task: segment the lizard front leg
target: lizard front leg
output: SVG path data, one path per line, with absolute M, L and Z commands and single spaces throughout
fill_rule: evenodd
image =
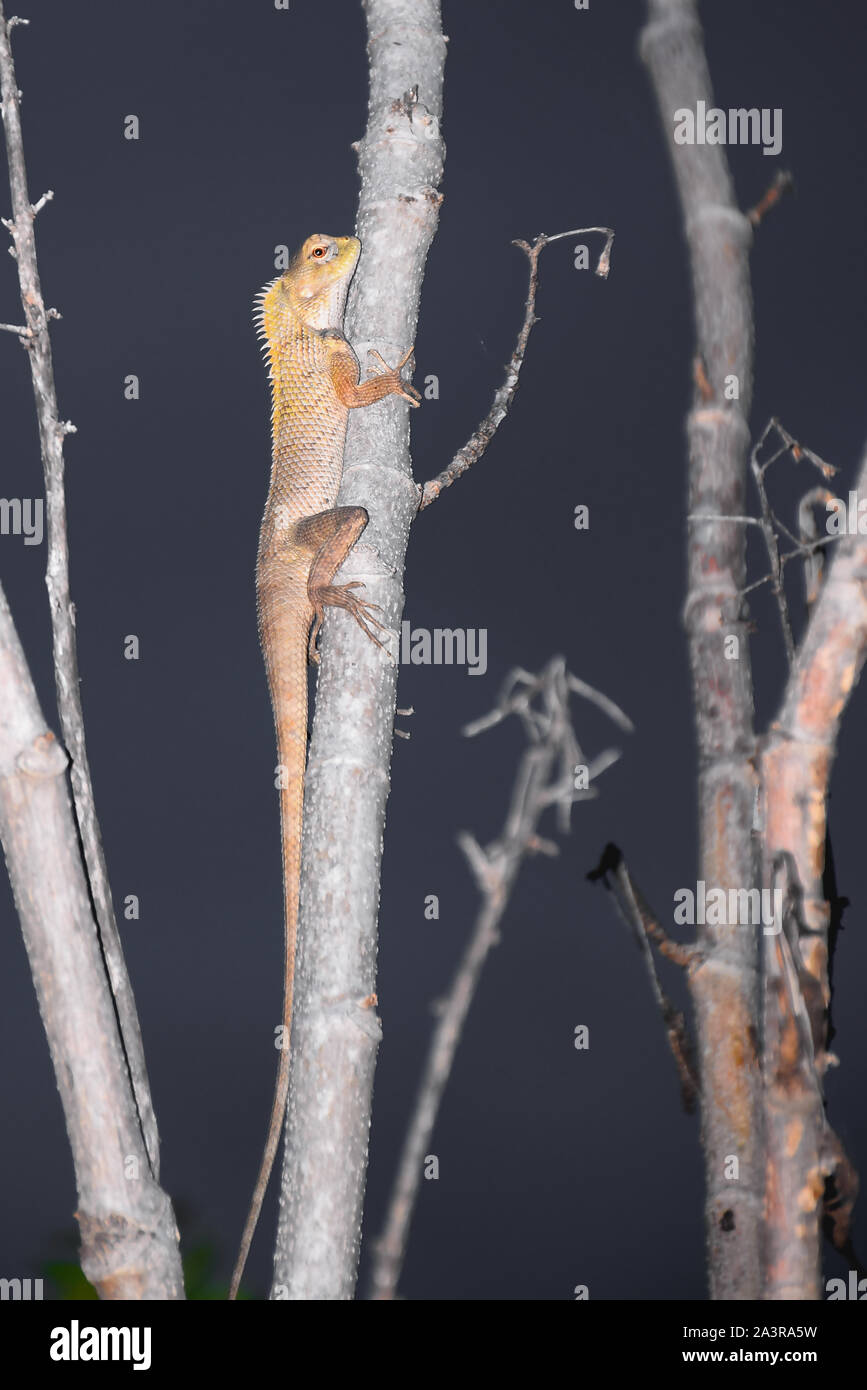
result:
M 316 644 L 326 605 L 340 607 L 349 612 L 369 638 L 383 650 L 387 650 L 372 629 L 387 630 L 373 615 L 380 608 L 350 592 L 363 586 L 359 580 L 343 585 L 334 585 L 331 581 L 368 522 L 368 514 L 365 508 L 348 506 L 333 508 L 300 520 L 295 527 L 295 543 L 314 552 L 308 576 L 308 595 L 314 611 L 314 619 L 310 635 L 308 653 L 311 661 L 318 663 L 319 656 Z
M 342 334 L 334 330 L 326 330 L 321 337 L 330 349 L 329 371 L 333 388 L 339 401 L 349 409 L 361 408 L 374 404 L 390 395 L 397 395 L 416 408 L 422 399 L 416 388 L 401 378 L 400 371 L 413 354 L 414 348 L 409 348 L 396 366 L 391 368 L 374 349 L 369 354 L 377 360 L 383 370 L 361 384 L 358 362 L 350 345 Z

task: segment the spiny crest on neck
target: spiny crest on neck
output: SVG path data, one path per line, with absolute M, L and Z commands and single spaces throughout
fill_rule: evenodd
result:
M 305 330 L 320 331 L 329 328 L 341 329 L 348 288 L 360 256 L 360 242 L 354 237 L 338 237 L 316 234 L 306 239 L 285 271 L 267 283 L 255 297 L 253 318 L 262 351 L 268 360 L 272 402 L 272 427 L 276 429 L 278 406 L 276 386 L 280 373 L 281 359 L 293 339 L 297 340 Z
M 285 271 L 263 287 L 255 301 L 254 318 L 257 333 L 271 357 L 287 339 L 305 328 L 316 330 L 341 327 L 348 288 L 360 255 L 360 244 L 355 237 L 338 237 L 316 234 L 307 238 Z

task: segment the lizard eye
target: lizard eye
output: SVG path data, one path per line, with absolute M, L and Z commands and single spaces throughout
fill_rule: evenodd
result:
M 317 245 L 311 252 L 312 257 L 318 259 L 324 257 L 326 254 L 326 248 Z

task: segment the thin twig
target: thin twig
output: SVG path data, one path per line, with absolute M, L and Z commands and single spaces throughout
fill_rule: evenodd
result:
M 771 184 L 757 204 L 746 214 L 748 221 L 757 228 L 767 213 L 779 203 L 785 193 L 794 188 L 794 181 L 790 171 L 780 170 L 775 176 Z
M 538 285 L 538 259 L 544 247 L 554 241 L 579 235 L 600 234 L 607 238 L 595 271 L 598 276 L 606 279 L 609 272 L 611 249 L 615 234 L 612 229 L 600 227 L 586 227 L 549 236 L 540 233 L 532 245 L 521 239 L 512 242 L 524 251 L 529 261 L 529 284 L 523 323 L 502 384 L 494 395 L 491 409 L 473 434 L 439 475 L 425 483 L 421 491 L 419 510 L 426 508 L 463 473 L 483 455 L 511 407 L 518 385 L 528 340 L 534 324 L 539 321 L 535 314 L 535 304 Z
M 836 536 L 820 536 L 810 508 L 829 502 L 832 496 L 826 489 L 816 488 L 806 494 L 799 505 L 799 537 L 795 536 L 770 507 L 763 479 L 770 466 L 789 452 L 796 462 L 805 457 L 828 479 L 838 471 L 812 451 L 799 444 L 783 427 L 776 418 L 771 417 L 751 453 L 751 464 L 760 500 L 762 519 L 746 515 L 718 515 L 711 513 L 692 513 L 685 518 L 689 524 L 726 522 L 737 525 L 757 527 L 763 531 L 771 567 L 769 573 L 738 590 L 738 596 L 742 598 L 768 583 L 772 584 L 781 612 L 784 634 L 790 666 L 793 657 L 794 647 L 782 581 L 782 573 L 787 563 L 794 559 L 803 559 L 808 562 L 805 568 L 809 607 L 815 599 L 821 574 L 821 563 L 816 562 L 816 551 L 837 540 Z M 775 430 L 783 441 L 782 446 L 770 457 L 760 464 L 758 457 L 771 430 Z M 778 530 L 794 545 L 792 550 L 780 554 L 776 535 Z
M 799 546 L 798 544 L 793 550 L 780 554 L 780 561 L 783 568 L 793 559 L 810 559 L 814 553 L 825 547 L 835 543 L 841 538 L 837 536 L 824 536 Z M 746 595 L 772 581 L 771 574 L 767 574 L 738 591 L 739 598 Z
M 794 664 L 795 646 L 783 581 L 782 567 L 777 539 L 764 480 L 764 475 L 768 465 L 759 465 L 758 456 L 767 435 L 767 428 L 751 451 L 750 463 L 759 498 L 762 520 L 762 530 L 769 559 L 771 585 L 777 603 L 789 669 Z
M 787 453 L 796 461 L 805 458 L 827 479 L 837 471 L 813 452 L 798 443 L 784 428 L 776 417 L 771 417 L 751 451 L 750 462 L 759 500 L 762 517 L 761 525 L 769 558 L 770 572 L 769 576 L 779 611 L 789 669 L 795 660 L 795 645 L 783 580 L 784 562 L 796 554 L 813 555 L 812 547 L 802 545 L 799 541 L 774 513 L 770 505 L 765 484 L 765 476 L 769 468 Z M 769 436 L 773 431 L 783 443 L 769 458 L 761 463 L 759 457 Z M 797 549 L 785 557 L 781 557 L 776 532 L 781 530 Z
M 695 1107 L 699 1092 L 699 1083 L 693 1057 L 693 1049 L 683 1014 L 672 1003 L 661 986 L 650 944 L 654 942 L 662 955 L 681 967 L 689 968 L 702 958 L 702 950 L 673 941 L 664 930 L 634 881 L 622 853 L 616 845 L 608 843 L 597 867 L 586 875 L 589 881 L 601 880 L 613 897 L 619 915 L 632 930 L 648 971 L 652 991 L 663 1021 L 669 1046 L 678 1072 L 684 1109 L 690 1114 Z
M 758 519 L 748 516 L 727 516 L 708 513 L 694 513 L 686 517 L 687 523 L 714 522 L 724 522 L 746 525 L 762 526 Z

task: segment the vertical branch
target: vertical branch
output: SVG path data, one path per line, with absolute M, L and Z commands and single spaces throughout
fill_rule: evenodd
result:
M 322 655 L 305 788 L 302 877 L 292 1043 L 291 1081 L 272 1296 L 319 1300 L 352 1298 L 356 1280 L 374 1069 L 380 1030 L 375 997 L 379 876 L 395 707 L 397 667 L 344 615 L 329 612 L 324 625 Z M 425 260 L 437 223 L 443 150 L 439 134 L 445 49 L 438 0 L 365 0 L 369 36 L 370 96 L 367 132 L 358 147 L 362 187 L 357 223 L 363 254 L 350 294 L 345 330 L 364 367 L 370 347 L 394 363 L 413 342 Z M 351 415 L 338 504 L 366 507 L 370 524 L 341 571 L 342 580 L 360 580 L 396 639 L 403 602 L 401 579 L 409 528 L 420 499 L 410 471 L 407 405 L 395 398 Z
M 767 1130 L 766 1281 L 765 1299 L 819 1299 L 823 1184 L 839 1160 L 839 1148 L 825 1123 L 822 1082 L 827 1065 L 829 907 L 823 885 L 827 823 L 828 785 L 842 713 L 861 672 L 867 650 L 867 539 L 859 535 L 841 538 L 816 602 L 777 716 L 761 756 L 765 812 L 765 884 L 776 882 L 783 862 L 797 897 L 796 935 L 782 933 L 765 939 L 765 1054 Z M 857 485 L 860 496 L 867 495 L 867 452 Z
M 752 831 L 757 782 L 753 761 L 753 698 L 746 625 L 738 595 L 745 582 L 745 527 L 719 518 L 743 516 L 749 436 L 748 415 L 752 390 L 752 306 L 748 266 L 751 226 L 736 204 L 723 146 L 674 144 L 675 111 L 714 103 L 695 0 L 648 0 L 648 22 L 642 34 L 642 55 L 650 71 L 679 192 L 692 273 L 697 351 L 695 400 L 686 422 L 689 458 L 689 512 L 707 517 L 690 525 L 688 548 L 688 592 L 685 614 L 692 674 L 699 761 L 699 874 L 709 888 L 752 888 L 757 880 Z M 716 1299 L 750 1299 L 760 1297 L 760 1233 L 763 1193 L 760 1074 L 756 1052 L 759 1010 L 758 945 L 755 933 L 737 925 L 704 928 L 705 961 L 690 976 L 697 1017 L 706 1182 L 706 1222 L 711 1296 Z M 739 1182 L 726 1181 L 729 1157 L 738 1158 Z M 737 659 L 726 659 L 725 639 L 736 638 Z
M 69 756 L 74 809 L 101 946 L 108 972 L 124 1050 L 150 1164 L 155 1177 L 159 1174 L 158 1134 L 147 1076 L 138 1018 L 117 928 L 96 812 L 86 750 L 77 661 L 74 606 L 70 597 L 65 504 L 63 440 L 74 427 L 60 420 L 55 388 L 48 322 L 57 312 L 45 309 L 39 277 L 33 219 L 51 193 L 31 205 L 27 184 L 18 89 L 10 42 L 11 29 L 21 21 L 14 16 L 7 21 L 0 1 L 0 88 L 13 216 L 4 222 L 12 237 L 26 326 L 21 338 L 29 356 L 45 481 L 48 549 L 46 575 L 51 617 L 56 692 L 62 736 Z

